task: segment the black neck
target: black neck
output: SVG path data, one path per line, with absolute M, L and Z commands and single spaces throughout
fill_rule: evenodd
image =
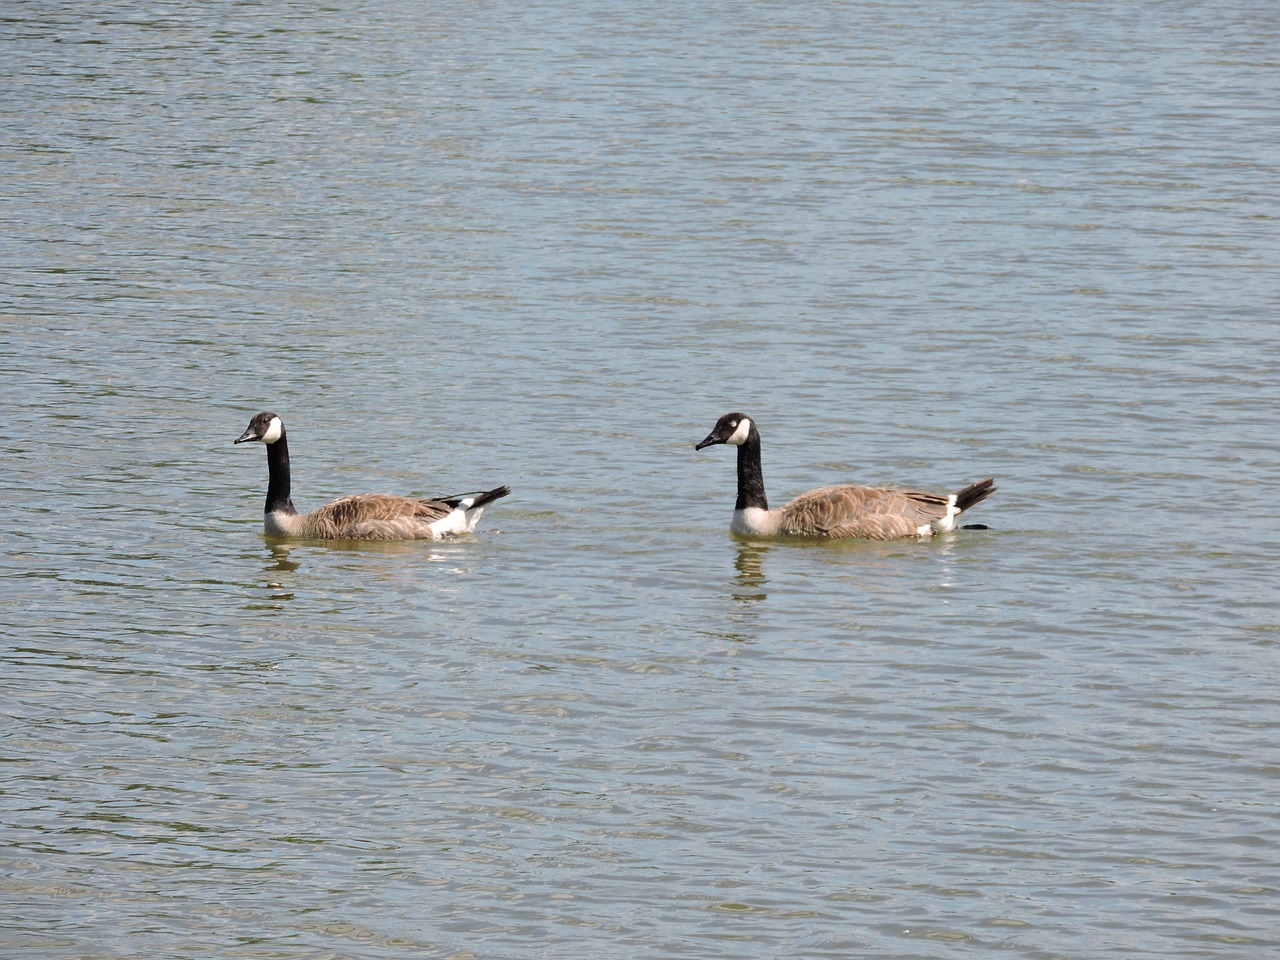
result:
M 752 507 L 768 510 L 768 505 L 765 493 L 761 462 L 760 437 L 753 423 L 745 443 L 739 444 L 737 456 L 738 491 L 735 509 L 740 510 Z
M 297 513 L 291 501 L 291 477 L 287 438 L 283 433 L 275 443 L 267 444 L 267 455 L 269 474 L 269 481 L 264 513 L 282 512 L 292 515 Z

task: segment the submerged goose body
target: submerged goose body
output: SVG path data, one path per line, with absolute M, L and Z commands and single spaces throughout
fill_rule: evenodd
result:
M 925 538 L 955 529 L 960 514 L 988 497 L 996 488 L 991 478 L 972 483 L 955 494 L 943 495 L 899 489 L 844 484 L 818 488 L 802 494 L 780 508 L 771 510 L 765 496 L 758 429 L 752 420 L 739 412 L 722 416 L 711 433 L 694 448 L 699 450 L 718 443 L 737 446 L 738 492 L 731 530 L 743 537 L 803 537 L 821 539 L 889 540 L 910 537 Z
M 490 490 L 434 499 L 407 497 L 377 493 L 345 496 L 307 513 L 298 513 L 291 500 L 291 476 L 286 432 L 282 419 L 272 412 L 261 412 L 253 418 L 244 432 L 234 443 L 261 442 L 267 447 L 269 480 L 264 512 L 264 528 L 267 535 L 313 539 L 388 540 L 439 539 L 473 532 L 487 504 L 508 494 L 511 488 L 502 486 Z

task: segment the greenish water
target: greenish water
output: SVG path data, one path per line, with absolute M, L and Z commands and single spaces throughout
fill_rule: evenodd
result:
M 13 958 L 778 957 L 1263 958 L 1279 947 L 1275 559 L 1277 290 L 1276 13 L 1266 4 L 662 5 L 190 5 L 17 3 L 3 22 L 3 151 L 0 631 L 0 953 Z M 732 453 L 691 448 L 732 408 L 759 421 L 772 501 L 839 479 L 947 490 L 992 474 L 1001 491 L 973 513 L 990 527 L 919 544 L 751 545 L 731 540 Z M 429 494 L 511 483 L 471 541 L 350 547 L 271 544 L 262 538 L 263 452 L 230 443 L 261 408 L 287 419 L 300 507 L 363 490 Z

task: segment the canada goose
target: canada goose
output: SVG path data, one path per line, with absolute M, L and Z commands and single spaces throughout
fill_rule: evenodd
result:
M 511 488 L 503 486 L 487 491 L 434 499 L 422 499 L 375 493 L 346 496 L 305 514 L 298 514 L 291 500 L 291 477 L 286 433 L 282 419 L 272 412 L 261 412 L 254 416 L 245 431 L 234 443 L 257 441 L 266 445 L 269 477 L 264 514 L 264 528 L 268 535 L 320 539 L 387 540 L 439 539 L 473 531 L 487 504 L 508 494 Z
M 742 413 L 730 413 L 721 417 L 709 435 L 694 447 L 698 450 L 717 444 L 737 445 L 738 491 L 731 531 L 745 537 L 792 536 L 831 539 L 854 538 L 873 540 L 888 540 L 906 537 L 928 538 L 934 533 L 955 530 L 958 515 L 995 492 L 994 480 L 990 478 L 973 483 L 951 496 L 887 488 L 847 485 L 822 487 L 803 494 L 777 510 L 768 509 L 761 466 L 760 435 L 754 422 Z

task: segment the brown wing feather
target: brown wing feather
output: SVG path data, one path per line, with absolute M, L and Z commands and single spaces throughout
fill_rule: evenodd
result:
M 783 507 L 781 533 L 790 535 L 887 540 L 918 535 L 919 527 L 945 515 L 948 498 L 926 493 L 851 485 L 839 485 L 815 489 L 800 496 Z
M 318 508 L 305 516 L 306 535 L 321 538 L 400 539 L 432 536 L 427 525 L 448 515 L 453 509 L 450 505 L 436 500 L 411 498 L 387 494 L 360 494 L 344 497 Z

